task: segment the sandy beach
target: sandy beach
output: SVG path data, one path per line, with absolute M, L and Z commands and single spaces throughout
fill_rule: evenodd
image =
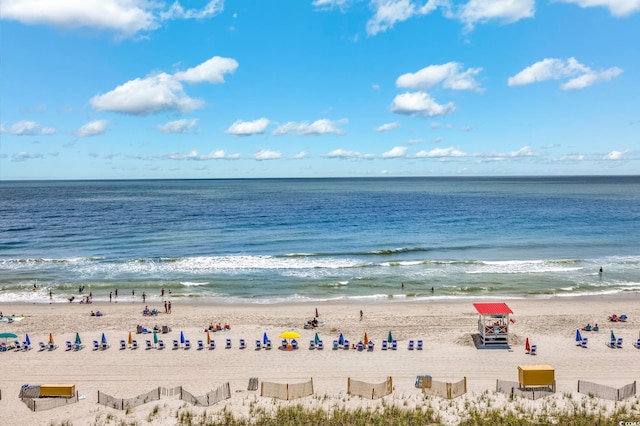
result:
M 107 303 L 2 304 L 0 308 L 4 315 L 25 316 L 22 320 L 11 323 L 0 322 L 0 332 L 14 332 L 22 340 L 29 333 L 33 348 L 26 352 L 11 351 L 0 353 L 0 411 L 6 424 L 45 425 L 66 422 L 76 425 L 106 424 L 117 419 L 132 419 L 141 424 L 176 424 L 175 413 L 185 402 L 169 399 L 151 402 L 124 412 L 97 404 L 98 391 L 120 398 L 130 398 L 158 387 L 182 386 L 194 395 L 201 395 L 228 382 L 232 391 L 231 398 L 206 409 L 208 413 L 227 410 L 239 415 L 247 415 L 251 403 L 273 406 L 273 400 L 246 389 L 250 378 L 279 383 L 298 383 L 313 379 L 314 395 L 280 404 L 300 404 L 311 407 L 377 407 L 382 402 L 347 395 L 347 377 L 376 384 L 393 377 L 393 393 L 383 398 L 388 402 L 411 407 L 425 404 L 425 397 L 414 385 L 416 375 L 430 374 L 434 380 L 455 381 L 467 377 L 468 394 L 458 399 L 454 407 L 442 408 L 442 423 L 455 424 L 464 413 L 461 403 L 489 391 L 496 405 L 506 404 L 505 398 L 495 393 L 496 379 L 517 381 L 517 365 L 548 364 L 555 368 L 558 395 L 573 393 L 579 398 L 576 387 L 578 379 L 619 387 L 640 378 L 640 350 L 633 346 L 639 335 L 640 325 L 635 309 L 640 297 L 632 295 L 623 297 L 528 299 L 504 300 L 514 312 L 510 332 L 510 349 L 477 349 L 471 336 L 478 330 L 478 316 L 470 300 L 429 302 L 391 301 L 383 303 L 261 304 L 211 305 L 172 300 L 172 314 L 166 314 L 158 302 L 147 305 L 162 312 L 155 317 L 142 316 L 144 304 L 127 301 Z M 78 403 L 45 411 L 32 412 L 17 398 L 22 384 L 74 383 L 81 399 Z M 135 334 L 138 325 L 151 329 L 155 325 L 171 327 L 171 332 L 159 336 L 169 345 L 166 350 L 144 349 L 144 343 L 152 334 Z M 363 339 L 365 332 L 376 344 L 374 351 L 332 350 L 331 343 L 341 333 L 353 343 Z M 206 340 L 205 328 L 212 323 L 229 323 L 232 329 L 209 334 L 218 346 L 215 350 L 196 350 L 197 339 Z M 279 333 L 292 329 L 301 334 L 299 350 L 284 351 L 277 348 L 280 343 Z M 575 331 L 588 323 L 600 325 L 600 332 L 583 333 L 590 341 L 586 349 L 575 345 Z M 129 331 L 141 343 L 141 349 L 119 349 L 119 340 L 128 338 Z M 390 330 L 398 341 L 398 351 L 382 351 L 380 347 Z M 77 331 L 86 347 L 79 351 L 65 351 L 65 341 L 74 339 Z M 171 341 L 179 338 L 181 330 L 194 348 L 171 350 Z M 256 350 L 255 343 L 266 331 L 276 348 Z M 100 339 L 103 332 L 112 347 L 103 351 L 92 351 L 92 341 Z M 612 331 L 625 341 L 622 349 L 610 349 L 606 344 Z M 326 345 L 324 350 L 309 350 L 309 342 L 317 332 Z M 38 342 L 48 342 L 49 332 L 53 334 L 57 350 L 39 351 Z M 425 348 L 420 351 L 407 349 L 408 339 L 423 339 Z M 319 326 L 314 330 L 304 329 L 304 323 L 314 317 L 317 307 Z M 627 322 L 610 323 L 607 319 L 612 313 L 629 315 Z M 525 353 L 525 338 L 539 348 L 536 357 Z M 238 349 L 239 338 L 247 340 L 247 349 Z M 233 348 L 224 349 L 226 338 L 232 339 Z M 100 317 L 90 316 L 91 310 L 105 313 Z M 206 408 L 190 407 L 195 414 Z M 437 407 L 437 397 L 428 403 Z

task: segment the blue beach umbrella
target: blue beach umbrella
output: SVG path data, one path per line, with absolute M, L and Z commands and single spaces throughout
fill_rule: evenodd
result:
M 338 343 L 342 345 L 343 343 L 344 345 L 344 337 L 342 333 L 340 333 L 338 341 Z
M 269 340 L 266 332 L 264 332 L 263 339 L 263 344 L 266 344 Z
M 75 342 L 77 344 L 82 344 L 81 339 L 78 332 L 76 333 Z
M 157 333 L 154 329 L 153 336 L 154 345 L 155 344 L 159 343 L 158 342 L 158 338 Z
M 107 342 L 106 336 L 105 335 L 103 331 L 101 338 L 101 342 L 104 344 L 108 343 Z
M 393 340 L 392 334 L 390 330 L 388 334 L 388 338 L 387 340 L 388 342 L 392 342 Z
M 30 339 L 28 335 L 29 334 L 25 334 L 25 341 L 27 345 L 30 345 L 31 344 Z
M 576 332 L 576 336 L 575 338 L 576 342 L 581 342 L 582 340 L 581 334 L 579 329 L 577 329 Z
M 180 333 L 180 343 L 183 344 L 184 344 L 185 340 L 185 338 L 182 330 Z
M 316 344 L 318 343 L 320 339 L 319 338 L 317 331 L 315 334 L 314 340 Z

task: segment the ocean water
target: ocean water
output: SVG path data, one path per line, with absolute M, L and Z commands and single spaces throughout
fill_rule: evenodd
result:
M 150 301 L 159 300 L 162 287 L 174 298 L 190 298 L 219 303 L 342 300 L 381 301 L 457 298 L 480 299 L 535 297 L 566 297 L 640 291 L 640 177 L 587 177 L 435 178 L 94 181 L 0 181 L 0 301 L 49 302 L 49 290 L 55 303 L 63 303 L 82 286 L 97 300 L 108 300 L 110 292 L 118 288 L 120 300 L 139 299 L 144 291 Z

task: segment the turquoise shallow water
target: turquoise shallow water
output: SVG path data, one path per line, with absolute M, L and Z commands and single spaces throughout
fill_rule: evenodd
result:
M 570 296 L 640 291 L 640 177 L 532 177 L 528 178 L 455 178 L 321 179 L 0 182 L 0 301 L 48 301 L 49 289 L 60 303 L 83 286 L 99 300 L 107 300 L 109 292 L 118 287 L 120 298 L 140 297 L 143 291 L 151 297 L 159 297 L 161 288 L 172 291 L 172 296 L 224 302 L 270 303 L 274 301 L 354 299 L 367 300 Z

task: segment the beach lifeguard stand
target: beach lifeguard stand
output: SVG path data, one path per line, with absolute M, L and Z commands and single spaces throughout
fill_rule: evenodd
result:
M 506 303 L 473 303 L 474 306 L 479 314 L 478 329 L 481 346 L 508 346 L 509 326 L 510 322 L 509 315 L 513 313 Z

